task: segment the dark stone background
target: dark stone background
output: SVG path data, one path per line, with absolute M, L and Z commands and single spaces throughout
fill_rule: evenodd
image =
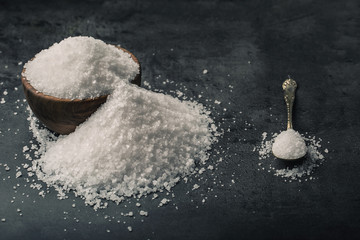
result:
M 0 163 L 6 163 L 12 168 L 8 173 L 0 165 L 0 218 L 6 218 L 6 222 L 0 222 L 0 239 L 358 239 L 360 232 L 360 160 L 359 116 L 360 96 L 358 76 L 360 72 L 360 1 L 317 1 L 313 0 L 295 1 L 266 0 L 244 1 L 94 1 L 0 1 L 0 68 L 0 99 L 5 88 L 9 91 L 6 104 L 0 104 Z M 19 76 L 22 66 L 17 65 L 19 61 L 26 62 L 41 50 L 67 37 L 77 35 L 86 35 L 101 39 L 107 43 L 120 44 L 135 54 L 141 62 L 143 71 L 142 80 L 149 82 L 151 86 L 169 93 L 180 86 L 161 84 L 166 78 L 187 87 L 185 94 L 196 99 L 199 93 L 204 96 L 198 100 L 211 108 L 216 122 L 229 129 L 216 147 L 226 151 L 210 158 L 209 162 L 216 162 L 220 156 L 224 159 L 213 174 L 206 172 L 198 190 L 190 191 L 196 179 L 190 179 L 190 184 L 180 183 L 174 189 L 175 197 L 168 206 L 157 208 L 158 202 L 149 198 L 141 199 L 142 209 L 150 212 L 148 217 L 139 217 L 133 201 L 96 212 L 83 205 L 83 201 L 70 194 L 67 200 L 57 200 L 54 190 L 41 199 L 36 190 L 24 186 L 24 178 L 15 179 L 15 167 L 26 161 L 21 150 L 32 138 L 28 128 L 27 114 L 22 105 L 17 111 L 15 101 L 23 98 Z M 277 132 L 285 128 L 286 117 L 281 85 L 289 73 L 299 84 L 295 108 L 294 125 L 298 131 L 322 138 L 323 149 L 329 148 L 325 163 L 313 173 L 314 181 L 288 183 L 266 171 L 257 171 L 258 157 L 253 148 L 260 143 L 262 132 Z M 136 218 L 120 217 L 120 212 L 135 211 Z M 104 215 L 115 216 L 121 223 L 105 219 Z M 133 226 L 134 232 L 128 232 L 126 226 Z M 212 104 L 215 99 L 221 101 L 220 105 Z M 23 216 L 16 212 L 17 207 L 21 209 Z M 205 203 L 201 202 L 204 196 L 209 197 Z M 208 69 L 208 74 L 202 75 L 203 69 Z M 232 93 L 228 85 L 234 86 Z M 17 190 L 12 189 L 19 183 Z M 75 202 L 76 208 L 70 206 Z

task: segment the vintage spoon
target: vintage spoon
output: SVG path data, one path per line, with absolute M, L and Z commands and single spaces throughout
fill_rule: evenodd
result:
M 272 150 L 274 156 L 281 159 L 286 160 L 296 160 L 301 158 L 306 155 L 306 147 L 305 142 L 298 132 L 293 130 L 292 117 L 292 111 L 293 105 L 295 98 L 295 92 L 297 87 L 297 83 L 290 77 L 283 82 L 282 87 L 284 91 L 284 99 L 286 104 L 287 110 L 287 131 L 282 133 L 276 137 Z M 287 149 L 289 153 L 286 153 Z

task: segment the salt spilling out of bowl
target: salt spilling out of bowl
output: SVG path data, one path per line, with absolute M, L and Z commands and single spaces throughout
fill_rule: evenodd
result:
M 288 129 L 288 130 L 282 132 L 276 137 L 272 146 L 272 151 L 275 156 L 282 159 L 287 159 L 291 160 L 296 159 L 303 157 L 306 153 L 307 152 L 307 148 L 305 142 L 301 136 L 298 132 L 292 129 Z
M 44 94 L 60 98 L 75 99 L 81 99 L 92 98 L 108 94 L 121 82 L 129 82 L 139 73 L 139 65 L 133 60 L 129 54 L 119 49 L 100 40 L 91 37 L 79 36 L 77 37 L 69 37 L 36 54 L 34 59 L 26 63 L 24 67 L 26 67 L 25 76 L 33 87 Z
M 58 198 L 66 198 L 66 193 L 72 190 L 77 196 L 81 196 L 87 204 L 91 205 L 96 209 L 107 206 L 102 200 L 107 199 L 119 203 L 127 197 L 139 197 L 156 191 L 169 190 L 183 177 L 193 173 L 197 165 L 203 164 L 208 160 L 211 147 L 217 140 L 217 129 L 207 110 L 198 102 L 184 101 L 162 93 L 157 93 L 129 84 L 129 81 L 119 81 L 105 103 L 86 121 L 77 128 L 74 132 L 67 136 L 56 137 L 47 130 L 37 126 L 34 115 L 30 117 L 31 123 L 30 128 L 40 145 L 40 149 L 36 153 L 37 157 L 33 162 L 31 170 L 35 172 L 38 178 L 58 191 Z M 107 75 L 109 69 L 105 67 L 101 69 L 103 75 Z M 79 78 L 70 78 L 65 81 L 77 81 Z M 105 58 L 113 62 L 113 57 L 109 56 Z M 75 69 L 74 75 L 81 75 Z M 71 62 L 73 58 L 65 58 Z M 93 91 L 91 85 L 88 91 Z M 66 44 L 64 49 L 69 50 Z M 90 59 L 99 59 L 95 56 Z M 117 52 L 111 52 L 117 56 Z M 62 63 L 66 66 L 70 63 Z M 76 85 L 74 82 L 68 85 Z

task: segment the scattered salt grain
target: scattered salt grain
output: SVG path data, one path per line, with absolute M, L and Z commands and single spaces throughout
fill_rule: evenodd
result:
M 139 214 L 142 216 L 148 216 L 148 212 L 141 210 L 140 210 Z
M 8 91 L 6 90 L 4 90 L 3 95 L 8 95 Z
M 133 217 L 134 215 L 135 214 L 131 211 L 128 213 L 124 214 L 124 216 L 126 216 Z
M 7 219 L 3 218 L 2 217 L 1 222 L 6 222 L 6 220 Z
M 275 139 L 272 147 L 272 151 L 276 157 L 283 159 L 297 159 L 302 157 L 306 154 L 307 150 L 306 144 L 300 134 L 296 131 L 292 129 L 288 129 L 288 130 L 281 132 Z
M 197 172 L 200 174 L 204 173 L 206 171 L 204 167 L 203 167 Z
M 158 206 L 160 207 L 165 205 L 169 203 L 171 201 L 169 199 L 165 198 L 163 198 L 160 202 Z
M 133 230 L 131 226 L 128 226 L 127 228 L 129 232 L 132 232 Z
M 22 172 L 21 171 L 17 171 L 19 172 L 16 172 L 16 178 L 18 178 L 22 176 Z
M 205 68 L 203 71 L 203 74 L 207 74 L 208 72 L 207 68 L 206 70 Z
M 42 186 L 41 184 L 32 183 L 31 185 L 30 183 L 30 187 L 33 189 L 35 189 L 39 190 L 43 187 Z
M 22 151 L 25 152 L 29 150 L 29 147 L 28 146 L 24 146 Z
M 195 190 L 199 188 L 200 186 L 198 184 L 194 184 L 192 190 Z
M 69 37 L 53 45 L 48 49 L 42 51 L 35 56 L 34 60 L 27 62 L 24 67 L 26 68 L 25 76 L 35 88 L 39 91 L 49 95 L 61 98 L 77 99 L 93 98 L 102 95 L 109 94 L 117 86 L 119 82 L 128 82 L 133 79 L 139 71 L 139 65 L 132 60 L 130 55 L 112 45 L 107 44 L 100 40 L 89 37 L 80 36 L 78 37 Z

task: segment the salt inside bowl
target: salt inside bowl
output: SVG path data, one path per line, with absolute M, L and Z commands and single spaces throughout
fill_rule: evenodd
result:
M 21 78 L 26 98 L 30 107 L 34 113 L 45 126 L 54 131 L 61 134 L 68 134 L 74 131 L 77 126 L 83 122 L 103 104 L 111 92 L 120 81 L 128 81 L 140 86 L 141 82 L 141 70 L 140 63 L 134 55 L 125 49 L 120 47 L 107 44 L 102 41 L 89 37 L 69 37 L 45 50 L 41 51 L 31 60 L 25 64 Z

